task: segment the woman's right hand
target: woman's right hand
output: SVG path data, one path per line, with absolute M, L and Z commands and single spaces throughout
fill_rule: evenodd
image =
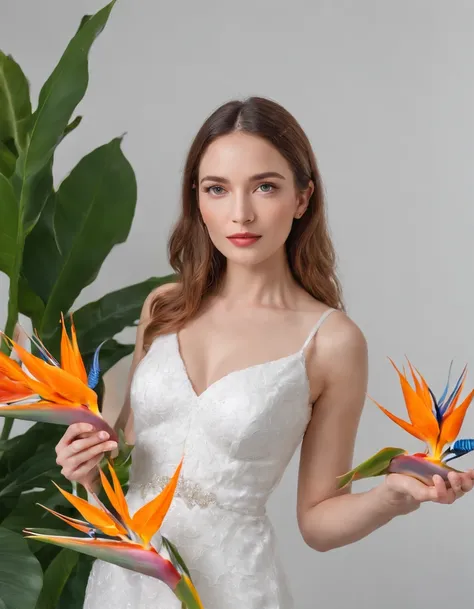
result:
M 89 486 L 97 477 L 97 473 L 96 468 L 105 453 L 117 448 L 117 442 L 109 440 L 109 434 L 104 431 L 97 431 L 92 425 L 84 423 L 74 423 L 69 426 L 61 439 L 58 443 L 55 448 L 57 456 L 56 463 L 62 467 L 61 472 L 68 480 L 78 482 L 85 486 Z

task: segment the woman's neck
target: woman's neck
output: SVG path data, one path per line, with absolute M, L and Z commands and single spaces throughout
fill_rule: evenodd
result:
M 237 264 L 227 260 L 226 271 L 218 295 L 220 301 L 228 303 L 232 308 L 237 304 L 249 306 L 271 306 L 278 307 L 289 306 L 294 299 L 299 286 L 293 277 L 284 251 L 281 256 L 271 258 L 258 265 L 249 265 Z

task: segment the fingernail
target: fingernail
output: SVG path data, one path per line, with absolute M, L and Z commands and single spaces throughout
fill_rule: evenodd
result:
M 107 432 L 103 431 L 99 433 L 99 438 L 103 440 L 106 440 L 109 436 L 109 434 Z

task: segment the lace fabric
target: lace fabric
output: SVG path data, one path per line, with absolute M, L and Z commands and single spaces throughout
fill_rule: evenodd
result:
M 176 334 L 157 337 L 136 370 L 131 390 L 136 436 L 127 500 L 132 512 L 156 496 L 176 467 L 185 448 L 180 487 L 162 526 L 162 533 L 176 544 L 188 567 L 206 609 L 292 609 L 293 601 L 281 563 L 273 529 L 265 508 L 269 496 L 278 483 L 302 439 L 311 416 L 304 349 L 292 355 L 234 372 L 213 384 L 199 396 L 194 392 L 181 359 Z M 181 604 L 163 582 L 96 560 L 89 579 L 84 609 L 181 609 Z M 322 318 L 308 339 L 313 337 L 323 320 Z

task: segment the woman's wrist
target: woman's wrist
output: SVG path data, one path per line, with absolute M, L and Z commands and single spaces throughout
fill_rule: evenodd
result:
M 402 515 L 405 515 L 419 508 L 420 502 L 417 501 L 410 495 L 391 488 L 387 482 L 386 476 L 381 483 L 369 491 L 372 495 L 380 513 L 391 518 Z

